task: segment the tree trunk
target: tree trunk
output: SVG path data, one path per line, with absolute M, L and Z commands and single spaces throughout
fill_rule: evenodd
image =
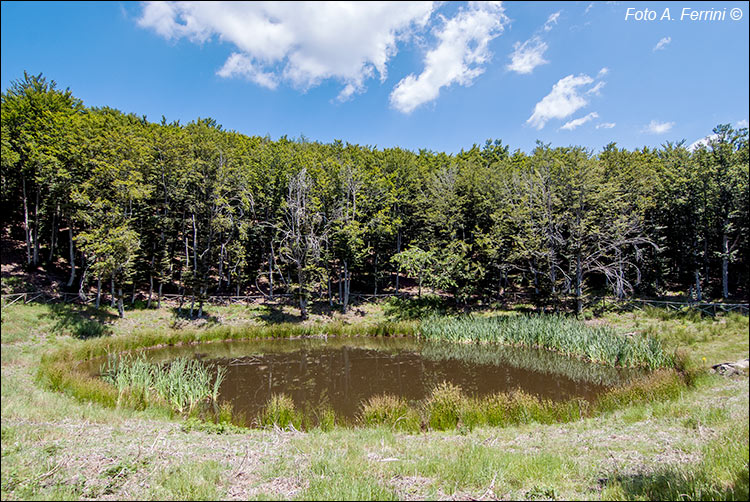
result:
M 302 269 L 302 265 L 298 264 L 299 293 L 300 316 L 304 320 L 308 318 L 307 305 L 306 290 L 306 279 L 305 274 Z
M 100 306 L 101 294 L 101 279 L 99 276 L 97 279 L 97 286 L 96 303 L 95 303 L 97 310 Z
M 50 243 L 50 247 L 49 258 L 48 260 L 50 264 L 53 262 L 56 245 L 57 223 L 57 216 L 59 205 L 57 205 L 54 213 L 53 213 Z
M 121 285 L 118 289 L 118 297 L 117 301 L 119 317 L 124 319 L 124 312 L 123 295 L 123 291 Z
M 269 256 L 269 300 L 273 301 L 273 255 L 274 257 L 273 250 L 273 246 L 271 242 L 271 252 Z
M 161 280 L 159 283 L 158 295 L 157 304 L 157 309 L 160 309 L 161 305 L 162 291 L 163 282 Z
M 340 265 L 338 268 L 338 294 L 339 302 L 343 304 L 343 281 L 341 267 Z
M 701 286 L 700 273 L 699 269 L 695 269 L 696 290 L 696 297 L 699 302 L 702 301 L 702 293 Z
M 147 309 L 151 308 L 153 289 L 153 274 L 149 274 L 149 289 L 147 305 Z
M 222 243 L 220 249 L 220 257 L 218 271 L 218 290 L 221 290 L 222 280 L 223 280 L 224 258 L 224 253 L 225 247 L 224 243 Z
M 399 289 L 399 276 L 400 276 L 398 268 L 396 268 L 395 289 L 395 290 L 398 295 Z M 400 228 L 397 234 L 397 253 L 400 253 L 401 249 L 401 237 Z
M 73 233 L 72 226 L 72 222 L 71 222 L 68 229 L 69 233 L 69 251 L 71 271 L 70 277 L 67 283 L 67 287 L 71 287 L 75 279 L 76 275 L 74 257 L 75 259 L 74 248 Z
M 582 270 L 581 257 L 579 253 L 576 257 L 576 301 L 577 303 L 576 311 L 579 316 L 583 309 L 582 290 Z
M 29 224 L 28 204 L 27 199 L 26 181 L 25 177 L 22 178 L 23 196 L 24 218 L 24 224 L 26 245 L 27 265 L 31 264 L 31 234 Z M 72 280 L 68 282 L 68 286 L 72 286 Z
M 727 300 L 728 296 L 728 276 L 729 254 L 729 237 L 725 231 L 722 236 L 722 298 Z
M 344 274 L 343 278 L 344 282 L 343 287 L 342 310 L 343 315 L 348 313 L 349 296 L 350 282 L 348 268 L 348 264 L 346 260 L 343 261 L 344 270 Z
M 374 295 L 378 295 L 378 257 L 376 253 L 374 261 Z
M 114 279 L 112 278 L 110 282 L 111 284 L 111 302 L 110 307 L 115 307 L 117 299 L 116 300 L 115 290 Z
M 35 200 L 35 210 L 33 234 L 33 239 L 34 243 L 33 248 L 33 265 L 38 265 L 39 247 L 39 238 L 38 234 L 39 222 L 39 190 L 37 190 Z
M 333 300 L 332 281 L 331 272 L 330 268 L 328 272 L 327 285 L 327 291 L 328 297 L 329 307 L 333 307 Z

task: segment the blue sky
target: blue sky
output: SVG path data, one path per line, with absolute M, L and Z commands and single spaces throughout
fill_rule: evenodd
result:
M 335 139 L 366 145 L 455 152 L 497 137 L 513 149 L 532 150 L 537 139 L 556 146 L 583 145 L 598 151 L 612 140 L 624 147 L 658 146 L 666 141 L 686 140 L 689 144 L 705 136 L 720 122 L 747 128 L 749 83 L 748 3 L 744 2 L 680 3 L 594 2 L 465 2 L 330 5 L 277 3 L 223 4 L 98 2 L 3 2 L 0 23 L 2 88 L 23 76 L 23 70 L 55 80 L 61 88 L 69 87 L 87 106 L 109 106 L 159 121 L 162 116 L 185 123 L 200 117 L 212 117 L 225 127 L 250 135 L 301 136 L 327 143 Z

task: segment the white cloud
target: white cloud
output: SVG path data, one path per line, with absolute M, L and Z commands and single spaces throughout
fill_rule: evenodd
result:
M 543 29 L 546 33 L 552 29 L 553 25 L 556 25 L 559 17 L 560 17 L 561 11 L 558 11 L 558 12 L 551 14 L 548 18 L 543 27 Z
M 584 14 L 588 14 L 588 13 L 592 8 L 594 5 L 593 1 L 592 3 L 589 3 L 589 4 L 586 9 L 585 8 Z
M 675 122 L 657 122 L 656 120 L 652 120 L 649 124 L 643 128 L 642 132 L 645 132 L 655 134 L 662 134 L 670 131 L 675 124 Z
M 694 142 L 687 147 L 687 150 L 693 151 L 703 146 L 708 147 L 711 141 L 719 140 L 719 134 L 711 134 Z
M 610 69 L 606 67 L 602 67 L 604 68 L 601 68 L 597 75 L 597 78 L 600 78 L 604 76 L 609 73 Z
M 586 91 L 586 94 L 591 94 L 600 95 L 600 91 L 606 84 L 606 82 L 600 81 L 598 82 L 597 82 L 595 86 L 590 89 Z
M 260 85 L 274 90 L 278 84 L 278 79 L 274 73 L 264 72 L 257 67 L 248 56 L 240 53 L 232 53 L 223 66 L 216 74 L 227 79 L 234 76 L 243 76 Z
M 548 47 L 539 35 L 542 32 L 549 32 L 556 23 L 562 11 L 559 11 L 550 15 L 545 23 L 541 28 L 537 30 L 535 35 L 523 43 L 517 41 L 514 45 L 514 51 L 510 55 L 511 61 L 505 68 L 511 71 L 514 71 L 520 74 L 526 74 L 530 73 L 538 66 L 549 63 L 543 56 Z
M 235 50 L 216 73 L 223 78 L 242 77 L 272 89 L 283 80 L 302 90 L 318 85 L 327 78 L 336 80 L 345 85 L 338 98 L 343 100 L 365 89 L 365 81 L 377 74 L 382 82 L 387 77 L 387 62 L 397 53 L 397 43 L 410 37 L 414 31 L 425 27 L 435 7 L 433 2 L 223 2 L 147 2 L 137 23 L 170 40 L 184 38 L 197 43 L 203 43 L 215 37 L 234 46 Z
M 663 50 L 671 41 L 671 37 L 667 36 L 660 39 L 657 44 L 656 44 L 652 50 L 653 51 Z
M 390 96 L 390 105 L 402 113 L 410 113 L 419 106 L 437 98 L 441 88 L 455 83 L 466 86 L 471 85 L 476 77 L 484 72 L 483 64 L 489 61 L 491 54 L 488 48 L 489 42 L 501 34 L 505 26 L 509 21 L 500 2 L 471 2 L 468 8 L 462 8 L 452 19 L 444 19 L 441 27 L 434 29 L 438 41 L 437 46 L 426 53 L 424 60 L 425 68 L 419 76 L 411 74 L 401 80 L 395 87 Z
M 596 129 L 610 129 L 615 127 L 616 125 L 616 123 L 612 122 L 604 122 L 606 123 L 601 123 L 596 125 Z
M 542 57 L 547 48 L 547 44 L 541 40 L 537 35 L 522 44 L 519 42 L 514 43 L 514 52 L 510 55 L 511 61 L 506 67 L 509 71 L 514 71 L 520 74 L 526 74 L 530 73 L 538 66 L 549 63 Z
M 748 128 L 749 124 L 748 125 L 748 120 L 744 119 L 739 121 L 736 124 L 736 128 Z
M 599 117 L 597 112 L 591 112 L 585 116 L 577 119 L 572 120 L 564 124 L 560 129 L 567 130 L 573 130 L 578 127 L 594 119 Z
M 570 75 L 559 80 L 553 87 L 551 92 L 535 105 L 534 112 L 526 122 L 538 129 L 542 129 L 550 119 L 563 119 L 571 115 L 588 104 L 588 100 L 584 96 L 591 91 L 600 90 L 599 82 L 593 88 L 586 90 L 582 89 L 596 81 L 587 75 L 581 74 L 577 76 Z

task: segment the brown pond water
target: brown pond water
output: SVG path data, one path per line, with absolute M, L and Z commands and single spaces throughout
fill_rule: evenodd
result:
M 166 361 L 179 357 L 195 357 L 210 365 L 226 366 L 227 374 L 220 388 L 219 402 L 231 401 L 235 412 L 252 421 L 273 394 L 286 393 L 300 410 L 316 410 L 330 406 L 340 418 L 353 419 L 360 413 L 362 403 L 372 396 L 380 394 L 394 394 L 413 402 L 425 398 L 436 385 L 444 381 L 460 386 L 465 394 L 479 396 L 518 389 L 545 399 L 558 400 L 580 397 L 591 400 L 611 386 L 619 384 L 632 377 L 633 373 L 583 362 L 545 351 L 484 345 L 422 342 L 409 338 L 380 338 L 357 337 L 345 338 L 245 341 L 225 342 L 157 349 L 146 352 L 149 361 Z

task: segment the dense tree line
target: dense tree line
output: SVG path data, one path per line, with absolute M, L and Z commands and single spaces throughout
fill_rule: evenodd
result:
M 354 145 L 337 141 L 327 145 L 302 139 L 251 137 L 225 130 L 212 119 L 159 124 L 109 108 L 88 108 L 68 90 L 62 91 L 44 77 L 25 75 L 2 94 L 2 227 L 24 240 L 28 267 L 63 262 L 69 274 L 66 287 L 83 292 L 110 290 L 122 314 L 124 297 L 147 291 L 148 303 L 159 303 L 163 292 L 181 292 L 189 299 L 190 316 L 201 312 L 203 299 L 212 294 L 238 294 L 258 289 L 264 294 L 293 293 L 304 317 L 310 298 L 322 298 L 347 310 L 352 289 L 370 293 L 403 288 L 403 277 L 445 292 L 459 302 L 500 298 L 510 290 L 525 289 L 548 301 L 574 297 L 579 309 L 588 290 L 608 291 L 619 297 L 677 291 L 697 297 L 745 298 L 748 287 L 748 130 L 719 125 L 706 145 L 690 151 L 682 142 L 628 151 L 610 143 L 597 155 L 582 147 L 557 147 L 539 143 L 531 153 L 512 151 L 498 139 L 454 154 Z

